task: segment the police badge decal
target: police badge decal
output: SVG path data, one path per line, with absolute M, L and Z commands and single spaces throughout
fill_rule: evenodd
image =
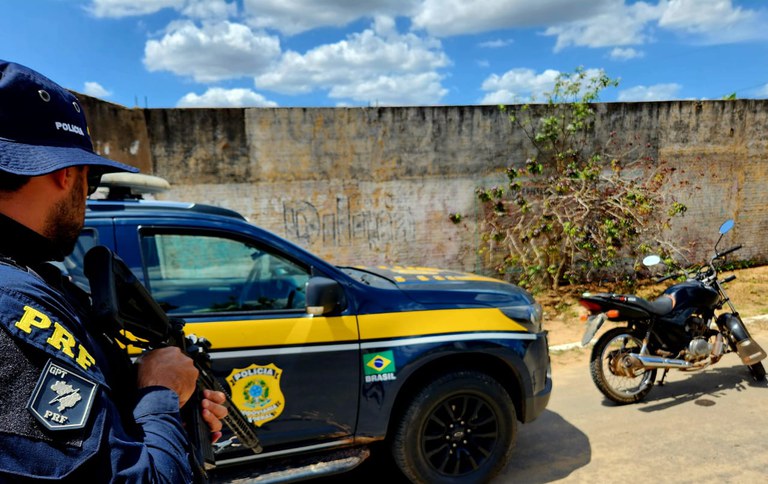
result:
M 259 427 L 265 423 L 275 419 L 282 413 L 285 405 L 285 398 L 281 390 L 280 385 L 282 370 L 272 363 L 264 366 L 253 364 L 245 368 L 235 368 L 227 378 L 232 394 L 232 399 L 238 408 L 250 421 Z
M 96 394 L 97 384 L 79 375 L 71 370 L 49 360 L 44 369 L 33 392 L 27 407 L 34 417 L 50 431 L 79 429 L 85 427 Z

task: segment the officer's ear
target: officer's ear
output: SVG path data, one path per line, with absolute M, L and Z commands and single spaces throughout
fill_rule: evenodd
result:
M 56 187 L 66 191 L 70 190 L 73 185 L 77 182 L 78 178 L 82 177 L 83 167 L 73 166 L 60 169 L 53 172 L 50 175 Z

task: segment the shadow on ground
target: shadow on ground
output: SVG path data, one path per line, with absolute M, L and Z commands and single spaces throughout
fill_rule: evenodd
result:
M 510 463 L 500 476 L 494 480 L 495 483 L 522 482 L 533 484 L 550 482 L 565 478 L 578 469 L 588 464 L 591 459 L 591 448 L 588 436 L 569 423 L 558 414 L 547 410 L 536 420 L 529 424 L 519 426 L 517 444 Z
M 556 413 L 546 410 L 536 421 L 525 425 L 518 425 L 518 436 L 511 462 L 497 478 L 491 481 L 496 484 L 512 482 L 522 482 L 533 484 L 551 482 L 566 477 L 576 470 L 588 464 L 591 458 L 591 447 L 587 436 Z M 369 459 L 352 472 L 313 481 L 317 483 L 335 483 L 386 482 L 390 484 L 405 484 L 409 482 L 395 467 L 383 446 L 374 446 Z
M 685 373 L 675 370 L 674 380 L 665 382 L 663 386 L 657 385 L 662 373 L 660 370 L 657 376 L 657 382 L 644 401 L 640 403 L 640 410 L 647 412 L 653 412 L 663 410 L 692 401 L 699 405 L 706 406 L 716 405 L 717 400 L 723 396 L 725 392 L 743 392 L 750 388 L 768 388 L 768 381 L 757 382 L 753 380 L 746 366 L 737 365 L 728 367 L 712 367 L 697 373 Z M 606 400 L 604 405 L 614 405 Z M 669 376 L 674 375 L 671 370 Z

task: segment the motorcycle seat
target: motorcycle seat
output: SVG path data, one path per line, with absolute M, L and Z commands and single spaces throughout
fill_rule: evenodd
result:
M 664 316 L 671 312 L 674 307 L 674 299 L 667 295 L 663 295 L 652 301 L 637 297 L 635 304 L 652 315 L 659 316 Z

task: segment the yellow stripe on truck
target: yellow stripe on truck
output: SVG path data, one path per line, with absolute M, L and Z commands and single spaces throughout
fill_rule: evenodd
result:
M 359 320 L 361 340 L 366 340 L 405 337 L 417 335 L 424 335 L 480 331 L 516 331 L 527 332 L 526 328 L 505 316 L 498 308 L 483 308 L 481 309 L 459 309 L 418 311 L 360 315 Z
M 343 316 L 341 317 L 308 317 L 292 318 L 245 320 L 193 323 L 189 323 L 185 328 L 185 332 L 204 337 L 212 343 L 214 351 L 233 348 L 273 346 L 286 346 L 344 341 L 358 341 L 358 335 L 355 316 Z
M 309 317 L 243 320 L 191 323 L 185 327 L 185 332 L 210 340 L 214 350 L 267 347 L 291 346 L 358 341 L 357 321 L 354 316 L 336 317 Z M 493 308 L 476 309 L 455 309 L 366 314 L 359 316 L 359 339 L 363 341 L 468 332 L 527 332 L 526 328 L 505 316 L 500 310 Z

